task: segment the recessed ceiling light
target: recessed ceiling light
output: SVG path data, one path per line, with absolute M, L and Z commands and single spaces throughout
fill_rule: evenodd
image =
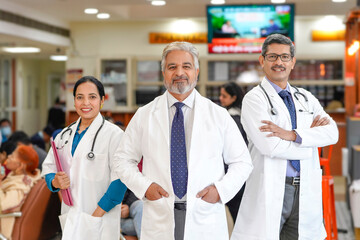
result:
M 69 58 L 65 55 L 54 55 L 50 56 L 50 59 L 54 61 L 67 61 L 68 59 Z
M 35 53 L 40 52 L 40 49 L 39 48 L 31 47 L 2 47 L 3 51 L 11 53 Z
M 217 5 L 224 4 L 225 4 L 225 0 L 211 0 L 211 4 Z
M 162 0 L 153 0 L 151 3 L 152 5 L 157 6 L 162 6 L 166 4 L 166 2 Z
M 332 2 L 346 2 L 348 0 L 332 0 Z
M 98 15 L 97 13 L 97 18 L 102 19 L 106 19 L 110 18 L 110 14 L 106 13 L 99 13 Z
M 285 0 L 271 0 L 271 3 L 284 3 L 287 1 Z
M 89 14 L 97 14 L 98 13 L 98 9 L 94 8 L 88 8 L 84 10 L 84 13 Z

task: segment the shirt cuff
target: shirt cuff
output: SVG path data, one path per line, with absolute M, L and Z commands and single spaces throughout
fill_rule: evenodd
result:
M 57 192 L 61 189 L 53 187 L 52 182 L 52 181 L 55 177 L 56 174 L 54 173 L 50 173 L 45 175 L 45 180 L 50 191 L 53 192 Z
M 302 139 L 296 131 L 297 130 L 293 130 L 296 135 L 296 138 L 294 142 L 298 143 L 299 144 L 303 143 L 302 142 Z
M 103 210 L 107 212 L 111 210 L 112 208 L 121 203 L 124 197 L 124 195 L 127 189 L 127 188 L 119 179 L 113 181 L 108 188 L 107 192 L 103 196 L 98 203 L 98 204 Z

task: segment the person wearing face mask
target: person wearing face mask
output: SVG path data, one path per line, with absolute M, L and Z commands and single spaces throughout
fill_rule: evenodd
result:
M 105 99 L 105 92 L 102 83 L 92 76 L 84 76 L 75 83 L 73 91 L 75 109 L 79 116 L 78 120 L 62 130 L 56 137 L 54 141 L 62 164 L 63 172 L 57 172 L 53 150 L 50 150 L 42 166 L 42 173 L 50 190 L 56 192 L 62 189 L 69 189 L 74 205 L 69 206 L 62 202 L 60 219 L 63 240 L 77 239 L 96 240 L 118 240 L 120 236 L 120 204 L 126 190 L 125 186 L 116 176 L 114 169 L 114 154 L 123 135 L 123 131 L 115 125 L 105 120 L 100 111 Z
M 19 145 L 14 152 L 10 154 L 4 164 L 10 171 L 10 172 L 4 181 L 3 179 L 5 175 L 0 175 L 0 209 L 1 213 L 19 211 L 27 195 L 36 182 L 41 178 L 39 169 L 35 168 L 38 164 L 38 155 L 32 147 L 23 145 Z M 15 217 L 0 218 L 0 233 L 10 240 L 11 237 L 15 221 Z
M 245 143 L 234 121 L 226 110 L 199 94 L 195 88 L 198 80 L 199 70 L 198 51 L 190 42 L 174 42 L 167 45 L 163 51 L 161 64 L 166 92 L 138 110 L 130 121 L 120 145 L 115 154 L 115 170 L 119 177 L 139 199 L 143 200 L 143 210 L 140 240 L 162 239 L 167 240 L 190 240 L 194 239 L 221 240 L 229 239 L 224 204 L 230 200 L 240 189 L 252 170 L 252 163 Z M 224 162 L 229 166 L 229 170 L 225 175 Z M 138 164 L 142 158 L 142 173 L 138 168 Z
M 10 136 L 12 132 L 11 127 L 11 123 L 9 119 L 3 118 L 5 119 L 1 119 L 0 122 L 1 139 L 1 142 L 3 142 L 7 141 L 8 137 Z
M 323 240 L 326 236 L 323 220 L 322 191 L 322 172 L 319 159 L 318 148 L 337 143 L 339 134 L 336 123 L 324 110 L 317 99 L 309 92 L 304 89 L 292 86 L 289 82 L 289 76 L 296 63 L 295 48 L 291 40 L 281 34 L 274 34 L 267 37 L 263 44 L 259 62 L 265 74 L 264 78 L 260 84 L 248 92 L 243 99 L 241 121 L 249 139 L 249 148 L 254 164 L 254 169 L 247 181 L 245 190 L 238 214 L 231 240 L 251 239 L 252 240 L 276 239 L 287 240 Z

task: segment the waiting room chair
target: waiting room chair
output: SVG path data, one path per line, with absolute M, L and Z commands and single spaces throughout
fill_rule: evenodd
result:
M 326 176 L 330 176 L 330 162 L 332 154 L 333 146 L 335 145 L 330 145 L 328 148 L 328 152 L 327 157 L 322 156 L 324 153 L 321 152 L 325 149 L 319 147 L 318 150 L 319 154 L 320 164 L 323 168 Z
M 324 171 L 324 175 L 322 177 L 322 188 L 323 210 L 323 215 L 327 236 L 327 240 L 338 240 L 338 234 L 336 218 L 335 204 L 334 187 L 334 181 L 333 176 L 330 175 L 330 160 L 332 155 L 333 145 L 329 145 L 327 157 L 323 157 L 322 152 L 323 148 L 318 148 L 320 164 Z
M 46 183 L 44 179 L 40 179 L 33 187 L 30 192 L 26 198 L 24 203 L 21 208 L 21 212 L 17 212 L 6 214 L 0 217 L 5 217 L 10 215 L 18 217 L 15 222 L 12 234 L 12 240 L 36 240 L 40 239 L 41 232 L 44 219 L 45 219 L 47 207 L 51 196 L 51 192 L 47 188 Z

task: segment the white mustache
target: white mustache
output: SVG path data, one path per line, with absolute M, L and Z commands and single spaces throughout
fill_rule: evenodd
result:
M 187 80 L 188 81 L 189 80 L 187 76 L 182 75 L 180 76 L 175 77 L 172 79 L 172 83 L 173 82 L 177 80 Z

